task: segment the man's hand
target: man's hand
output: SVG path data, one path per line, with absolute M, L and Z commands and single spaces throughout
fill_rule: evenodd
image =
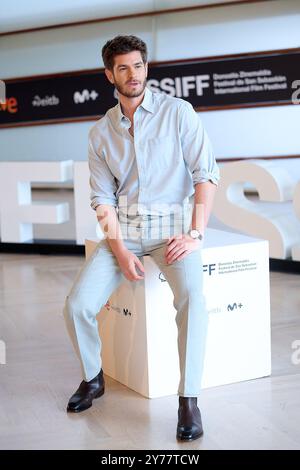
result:
M 136 272 L 136 266 L 143 274 L 144 272 L 144 266 L 135 254 L 126 248 L 114 253 L 116 257 L 122 272 L 128 280 L 133 281 L 144 279 L 144 274 L 140 275 Z
M 165 256 L 167 265 L 175 261 L 183 258 L 193 251 L 199 249 L 201 245 L 201 241 L 198 239 L 193 239 L 190 235 L 186 234 L 180 234 L 169 238 L 166 247 Z

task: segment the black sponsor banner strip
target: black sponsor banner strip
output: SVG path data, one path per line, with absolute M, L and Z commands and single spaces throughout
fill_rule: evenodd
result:
M 188 100 L 198 110 L 207 110 L 270 105 L 291 104 L 293 95 L 297 93 L 297 83 L 300 79 L 300 48 L 292 50 L 219 57 L 149 64 L 148 85 L 152 91 L 159 91 Z M 103 69 L 99 69 L 55 75 L 6 80 L 6 101 L 0 103 L 0 127 L 7 127 L 19 125 L 54 123 L 77 120 L 97 119 L 118 102 L 114 88 L 107 79 Z

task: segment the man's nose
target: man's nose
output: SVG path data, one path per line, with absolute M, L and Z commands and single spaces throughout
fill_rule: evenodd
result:
M 131 79 L 134 80 L 135 80 L 138 74 L 136 70 L 132 69 L 134 70 L 129 70 L 128 74 Z

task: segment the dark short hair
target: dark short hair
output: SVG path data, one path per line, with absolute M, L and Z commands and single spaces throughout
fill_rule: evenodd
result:
M 104 67 L 112 71 L 114 66 L 114 58 L 116 55 L 125 54 L 134 51 L 140 51 L 144 65 L 147 61 L 147 47 L 144 41 L 137 37 L 133 35 L 124 36 L 119 35 L 110 40 L 106 42 L 102 49 L 102 58 L 104 63 Z

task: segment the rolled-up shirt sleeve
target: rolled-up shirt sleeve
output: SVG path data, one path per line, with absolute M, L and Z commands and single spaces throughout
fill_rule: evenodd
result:
M 117 196 L 116 198 L 117 184 L 115 178 L 107 164 L 99 139 L 95 137 L 90 130 L 88 140 L 88 163 L 90 172 L 90 176 L 89 180 L 91 192 L 90 193 L 90 198 L 91 202 L 90 205 L 95 211 L 98 204 L 104 204 L 117 206 Z
M 219 168 L 216 162 L 211 143 L 199 117 L 190 103 L 186 101 L 181 107 L 179 111 L 180 120 L 179 121 L 179 125 L 180 137 L 184 160 L 192 175 L 193 185 L 204 182 L 209 181 L 213 182 L 217 186 L 220 179 L 220 175 Z

